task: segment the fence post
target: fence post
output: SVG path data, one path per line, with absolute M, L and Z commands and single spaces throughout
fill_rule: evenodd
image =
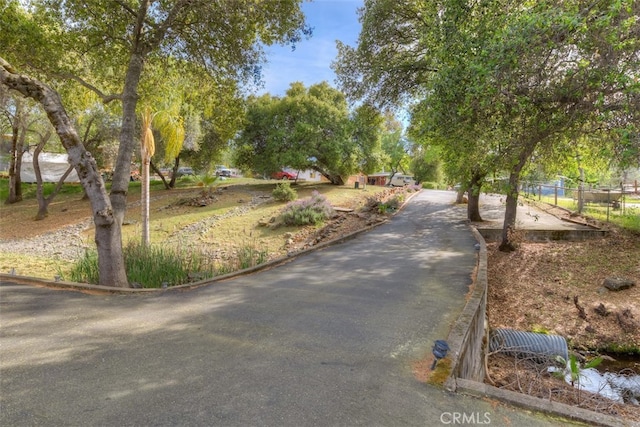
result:
M 580 174 L 580 179 L 578 191 L 578 213 L 582 213 L 583 209 L 584 201 L 584 172 L 583 168 L 579 168 Z
M 556 207 L 558 204 L 558 186 L 559 185 L 555 184 L 554 189 L 554 203 Z
M 542 189 L 542 185 L 539 185 L 538 188 L 538 198 L 540 202 L 541 199 Z

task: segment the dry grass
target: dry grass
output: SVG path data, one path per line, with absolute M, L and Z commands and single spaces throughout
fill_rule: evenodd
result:
M 270 197 L 275 181 L 243 180 L 241 185 L 236 185 L 236 180 L 216 182 L 210 189 L 193 183 L 177 189 L 167 190 L 159 186 L 152 187 L 150 211 L 151 215 L 150 231 L 152 243 L 204 248 L 215 257 L 222 259 L 233 256 L 241 248 L 249 246 L 268 253 L 270 258 L 280 257 L 297 248 L 286 244 L 294 239 L 296 244 L 303 245 L 306 238 L 317 231 L 317 227 L 262 227 L 258 223 L 276 216 L 286 203 L 273 201 Z M 28 199 L 16 204 L 0 206 L 0 239 L 10 240 L 30 238 L 86 221 L 91 225 L 90 206 L 88 200 L 82 200 L 82 194 L 59 194 L 50 206 L 48 218 L 41 221 L 33 221 L 37 208 L 37 202 L 33 199 Z M 364 190 L 346 186 L 312 183 L 301 183 L 294 186 L 300 198 L 308 197 L 314 190 L 324 194 L 333 205 L 355 209 L 365 205 L 367 197 L 383 192 L 385 188 L 369 186 Z M 16 265 L 20 266 L 20 273 L 36 277 L 51 278 L 56 274 L 69 272 L 70 263 L 58 260 L 26 256 L 5 252 L 0 255 L 0 270 L 6 272 Z M 140 187 L 132 185 L 128 197 L 128 208 L 123 229 L 123 242 L 140 238 Z M 94 228 L 90 226 L 80 237 L 85 246 L 93 247 Z M 341 221 L 344 233 L 362 227 L 363 220 L 351 221 Z M 207 203 L 202 206 L 192 202 L 201 199 L 203 193 L 208 196 Z
M 555 377 L 548 373 L 546 365 L 536 363 L 531 360 L 515 358 L 504 354 L 495 354 L 490 356 L 488 365 L 492 380 L 487 382 L 498 387 L 547 400 L 566 404 L 613 416 L 620 417 L 635 423 L 640 422 L 640 407 L 633 405 L 626 405 L 615 402 L 601 396 L 578 389 L 566 383 L 563 379 Z
M 505 327 L 528 331 L 540 330 L 564 336 L 574 349 L 606 350 L 635 349 L 640 353 L 640 286 L 616 292 L 609 291 L 602 287 L 606 277 L 620 277 L 634 280 L 640 284 L 640 237 L 634 234 L 614 231 L 604 239 L 576 242 L 524 243 L 516 252 L 506 253 L 498 251 L 495 244 L 488 245 L 488 274 L 489 278 L 488 311 L 491 328 Z M 587 315 L 582 318 L 574 301 L 575 296 Z M 622 324 L 626 321 L 637 324 L 635 328 Z M 605 309 L 605 314 L 596 309 L 602 305 Z
M 566 337 L 572 351 L 580 353 L 597 352 L 632 352 L 640 359 L 640 235 L 614 229 L 606 238 L 581 242 L 522 243 L 516 252 L 504 253 L 497 250 L 496 244 L 488 244 L 488 315 L 490 328 L 511 328 L 520 330 L 556 334 Z M 519 360 L 503 355 L 492 355 L 489 359 L 489 374 L 496 386 L 523 393 L 625 418 L 640 423 L 640 407 L 618 404 L 600 396 L 576 390 L 562 380 L 548 375 L 544 368 L 528 361 Z M 639 285 L 617 292 L 607 291 L 602 285 L 606 277 L 617 277 L 635 280 Z

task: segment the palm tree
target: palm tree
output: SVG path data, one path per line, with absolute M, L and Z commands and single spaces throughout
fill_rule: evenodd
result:
M 144 112 L 142 118 L 141 154 L 141 196 L 142 230 L 142 244 L 147 247 L 150 243 L 149 228 L 149 207 L 150 203 L 149 190 L 149 166 L 151 158 L 155 152 L 155 143 L 153 133 L 151 126 L 153 120 L 153 116 L 149 107 L 147 107 Z

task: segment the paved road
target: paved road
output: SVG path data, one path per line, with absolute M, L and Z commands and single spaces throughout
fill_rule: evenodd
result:
M 555 425 L 545 418 L 483 400 L 449 393 L 418 381 L 412 372 L 412 363 L 429 355 L 433 340 L 446 337 L 450 326 L 462 309 L 476 255 L 472 235 L 463 220 L 465 211 L 451 205 L 453 192 L 422 192 L 392 221 L 350 241 L 309 254 L 276 268 L 186 292 L 170 292 L 144 296 L 92 295 L 5 283 L 0 286 L 0 337 L 1 399 L 0 426 L 127 426 L 165 425 L 274 426 L 412 426 L 451 425 L 464 414 L 468 425 Z

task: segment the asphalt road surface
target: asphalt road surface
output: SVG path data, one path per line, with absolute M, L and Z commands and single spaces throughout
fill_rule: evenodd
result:
M 151 295 L 92 295 L 3 282 L 0 286 L 0 426 L 304 426 L 418 426 L 463 425 L 557 425 L 543 417 L 487 401 L 448 392 L 420 382 L 411 370 L 414 363 L 429 356 L 434 339 L 444 339 L 463 306 L 475 263 L 474 239 L 464 220 L 464 208 L 453 206 L 454 192 L 420 192 L 392 221 L 349 241 L 307 254 L 279 267 L 189 291 L 159 293 Z

